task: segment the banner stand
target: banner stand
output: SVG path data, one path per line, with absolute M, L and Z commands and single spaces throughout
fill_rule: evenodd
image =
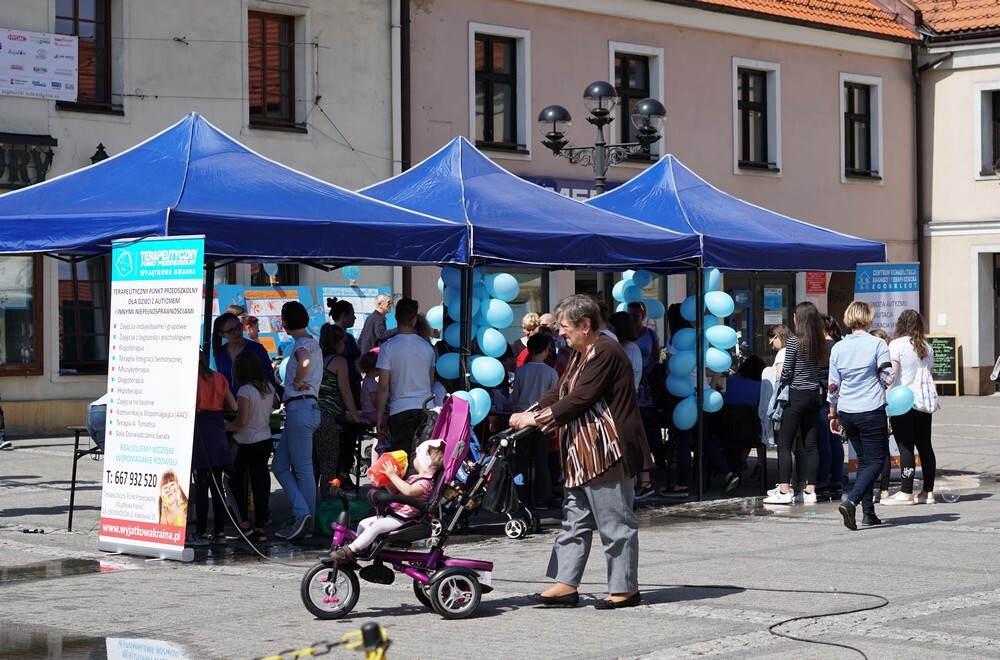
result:
M 203 317 L 204 236 L 151 238 L 113 242 L 107 420 L 98 550 L 191 562 L 195 553 L 185 545 L 194 430 L 201 326 Z

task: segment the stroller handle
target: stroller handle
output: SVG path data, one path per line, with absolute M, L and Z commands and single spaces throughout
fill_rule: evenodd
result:
M 521 429 L 515 429 L 511 427 L 498 433 L 491 438 L 492 441 L 498 442 L 503 446 L 507 446 L 512 443 L 515 443 L 519 440 L 529 435 L 533 432 L 537 430 L 536 427 L 525 427 Z

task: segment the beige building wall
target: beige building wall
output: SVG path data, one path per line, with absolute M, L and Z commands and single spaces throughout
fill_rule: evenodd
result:
M 888 244 L 890 261 L 915 261 L 914 111 L 908 45 L 642 0 L 609 3 L 590 0 L 436 0 L 416 4 L 412 18 L 412 149 L 414 162 L 424 159 L 458 134 L 474 139 L 470 95 L 470 41 L 479 24 L 510 32 L 524 41 L 526 85 L 523 135 L 526 153 L 487 152 L 499 165 L 520 175 L 584 180 L 594 178 L 591 170 L 555 157 L 541 144 L 535 121 L 539 111 L 548 104 L 561 104 L 573 114 L 570 144 L 593 145 L 594 130 L 587 122 L 581 94 L 591 81 L 613 79 L 612 59 L 615 41 L 659 54 L 660 72 L 653 77 L 653 90 L 667 108 L 665 138 L 655 149 L 673 154 L 711 184 L 731 194 L 807 222 Z M 734 173 L 734 58 L 772 63 L 779 68 L 780 174 Z M 879 79 L 882 93 L 882 182 L 842 181 L 841 134 L 843 119 L 840 101 L 843 73 Z M 436 305 L 435 274 L 414 274 L 414 294 L 432 293 L 421 306 Z M 641 172 L 643 165 L 627 164 L 609 169 L 608 181 L 625 181 Z M 557 275 L 552 298 L 572 291 L 572 276 Z
M 956 336 L 960 354 L 963 392 L 967 394 L 991 394 L 996 388 L 988 378 L 996 357 L 996 300 L 994 254 L 1000 254 L 1000 182 L 995 174 L 983 172 L 984 159 L 983 144 L 990 141 L 989 111 L 983 109 L 984 96 L 993 90 L 1000 90 L 1000 57 L 987 45 L 953 49 L 953 55 L 925 72 L 922 77 L 925 121 L 926 253 L 930 313 L 925 315 L 930 332 Z M 924 59 L 938 58 L 945 49 L 932 49 Z
M 398 77 L 394 79 L 391 35 L 398 30 L 398 0 L 355 0 L 346 4 L 315 0 L 234 0 L 150 2 L 135 0 L 112 0 L 113 50 L 113 90 L 124 111 L 118 115 L 60 110 L 53 101 L 0 96 L 0 132 L 53 136 L 59 141 L 47 179 L 87 166 L 100 141 L 110 155 L 120 153 L 183 119 L 188 112 L 197 112 L 221 130 L 266 157 L 303 172 L 352 190 L 391 177 L 397 157 L 393 136 L 398 133 Z M 43 262 L 43 333 L 44 373 L 40 376 L 0 378 L 0 387 L 10 435 L 65 433 L 65 426 L 84 423 L 86 404 L 105 394 L 107 376 L 59 373 L 58 261 L 47 258 Z M 250 129 L 247 95 L 247 11 L 295 15 L 297 119 L 307 124 L 303 132 Z M 3 0 L 0 27 L 42 32 L 54 31 L 54 1 Z M 362 285 L 389 285 L 400 276 L 391 268 L 363 268 Z M 326 273 L 302 267 L 302 285 L 345 283 L 339 271 Z M 238 266 L 238 282 L 249 283 L 249 266 Z

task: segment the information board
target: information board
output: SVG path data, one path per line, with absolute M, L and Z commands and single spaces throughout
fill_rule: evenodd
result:
M 954 385 L 958 395 L 959 368 L 957 350 L 957 340 L 955 336 L 936 335 L 925 337 L 933 350 L 933 360 L 932 375 L 936 385 Z
M 78 36 L 32 32 L 5 28 L 0 28 L 0 84 L 0 95 L 4 95 L 72 102 L 77 101 L 78 65 Z
M 892 335 L 899 314 L 906 309 L 919 310 L 919 263 L 870 263 L 857 265 L 855 280 L 855 299 L 869 302 L 873 307 L 875 312 L 871 329 L 881 329 Z
M 197 383 L 199 331 L 202 322 L 204 237 L 158 238 L 113 243 L 110 323 L 111 327 L 106 437 L 98 550 L 188 560 L 194 555 L 185 545 Z

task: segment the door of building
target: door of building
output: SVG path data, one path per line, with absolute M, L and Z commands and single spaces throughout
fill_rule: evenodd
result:
M 724 278 L 724 288 L 734 299 L 735 309 L 729 323 L 740 335 L 740 351 L 747 355 L 756 354 L 768 364 L 772 364 L 776 353 L 770 346 L 767 339 L 769 328 L 774 325 L 783 324 L 791 328 L 795 297 L 795 279 L 793 273 L 742 273 L 726 274 Z

